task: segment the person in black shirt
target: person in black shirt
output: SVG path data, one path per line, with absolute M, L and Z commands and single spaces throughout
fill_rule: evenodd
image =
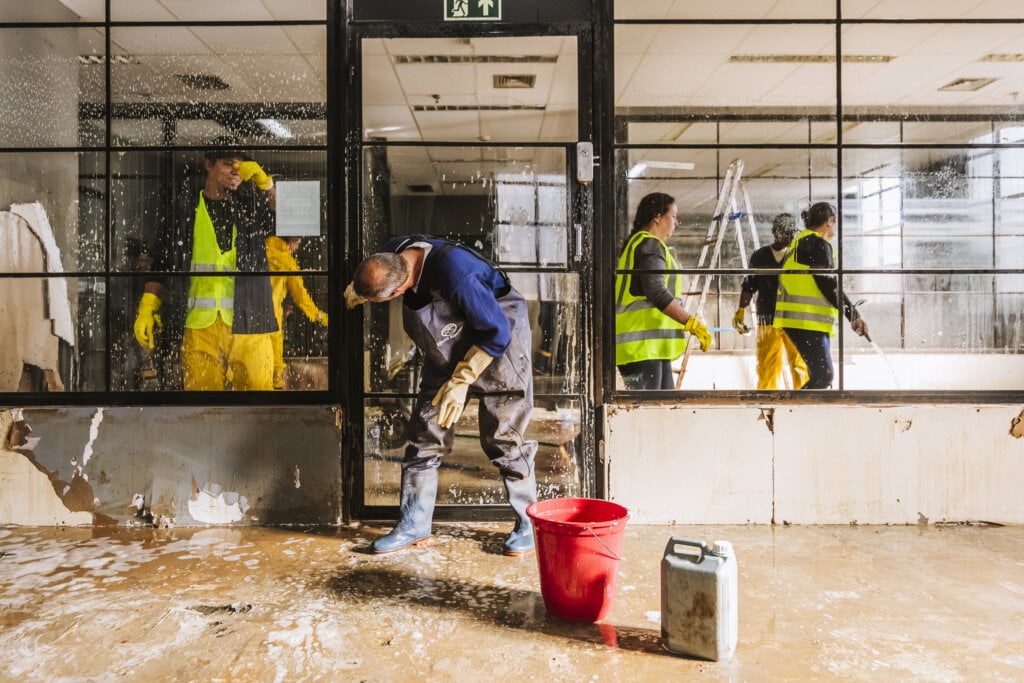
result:
M 269 272 L 264 239 L 273 233 L 276 190 L 273 181 L 253 159 L 236 150 L 206 152 L 203 164 L 205 179 L 198 196 L 180 206 L 172 229 L 160 235 L 153 250 L 153 270 L 176 272 Z M 271 333 L 278 331 L 269 277 L 235 277 L 228 275 L 187 277 L 188 293 L 176 292 L 175 303 L 184 308 L 184 332 L 181 344 L 184 390 L 221 391 L 229 385 L 234 390 L 273 390 L 273 351 Z M 156 334 L 161 330 L 160 306 L 180 278 L 154 278 L 146 283 L 134 327 L 137 343 L 152 350 Z
M 742 334 L 750 333 L 745 323 L 745 310 L 756 294 L 756 317 L 757 321 L 756 346 L 758 390 L 774 390 L 779 388 L 779 377 L 783 369 L 783 356 L 789 366 L 793 389 L 800 389 L 808 378 L 807 368 L 792 342 L 782 329 L 773 327 L 778 279 L 777 274 L 750 274 L 742 281 L 739 305 L 733 319 L 733 327 Z M 754 269 L 778 269 L 783 266 L 788 248 L 796 232 L 794 217 L 789 214 L 782 213 L 773 218 L 772 229 L 773 243 L 754 251 L 749 260 L 749 268 Z
M 836 210 L 829 202 L 818 202 L 802 213 L 805 229 L 797 235 L 789 250 L 784 264 L 785 272 L 780 275 L 773 326 L 783 328 L 796 347 L 807 366 L 809 378 L 803 389 L 828 389 L 831 385 L 834 374 L 830 351 L 830 337 L 835 335 L 839 306 L 836 275 L 813 272 L 834 268 L 832 247 L 829 241 L 836 235 Z M 854 332 L 871 342 L 867 325 L 848 297 L 844 293 L 842 308 Z

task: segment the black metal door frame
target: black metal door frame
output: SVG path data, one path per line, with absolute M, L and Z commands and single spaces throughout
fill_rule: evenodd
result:
M 340 179 L 334 187 L 336 214 L 346 222 L 332 254 L 342 278 L 331 284 L 337 298 L 360 260 L 363 239 L 362 214 L 362 104 L 361 39 L 366 38 L 437 38 L 523 36 L 573 36 L 577 37 L 579 141 L 592 141 L 599 150 L 599 112 L 604 108 L 595 95 L 595 82 L 607 75 L 595 73 L 595 6 L 605 5 L 584 0 L 560 0 L 554 3 L 541 0 L 506 0 L 502 22 L 443 22 L 443 3 L 425 3 L 412 0 L 352 0 L 343 7 L 335 6 L 329 22 L 328 59 L 328 113 L 331 135 L 328 164 L 333 178 Z M 583 227 L 582 249 L 576 250 L 574 236 L 568 234 L 570 259 L 566 271 L 579 273 L 581 313 L 581 392 L 570 396 L 580 401 L 581 415 L 579 443 L 583 496 L 598 496 L 603 492 L 604 480 L 597 456 L 595 399 L 602 393 L 596 382 L 595 362 L 601 355 L 595 346 L 594 321 L 596 287 L 594 250 L 597 230 L 593 183 L 586 185 L 576 182 L 575 144 L 522 142 L 523 146 L 554 146 L 566 149 L 570 234 L 577 223 Z M 363 336 L 362 316 L 348 314 L 331 351 L 345 362 L 334 364 L 333 380 L 342 401 L 344 435 L 342 445 L 343 519 L 380 520 L 397 518 L 398 506 L 366 506 L 364 497 Z M 508 520 L 512 514 L 507 505 L 438 505 L 435 520 Z M 595 183 L 605 174 L 595 168 Z

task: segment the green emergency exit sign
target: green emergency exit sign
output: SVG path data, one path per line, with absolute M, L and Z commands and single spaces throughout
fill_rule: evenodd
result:
M 482 20 L 501 20 L 501 0 L 445 0 L 445 21 Z

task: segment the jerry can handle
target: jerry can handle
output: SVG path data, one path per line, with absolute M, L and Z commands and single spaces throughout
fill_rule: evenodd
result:
M 705 556 L 711 552 L 711 548 L 703 541 L 672 536 L 667 544 L 665 552 L 666 556 L 670 555 L 689 560 L 695 563 L 699 563 L 703 561 Z M 683 552 L 679 552 L 676 547 L 680 545 L 700 549 L 700 555 L 696 557 L 695 553 Z

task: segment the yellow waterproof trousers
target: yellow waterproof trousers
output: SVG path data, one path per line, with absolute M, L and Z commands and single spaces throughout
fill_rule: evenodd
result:
M 283 330 L 279 321 L 279 330 L 270 334 L 273 351 L 273 386 L 275 390 L 284 390 L 284 374 L 286 365 L 283 359 Z
M 783 329 L 767 325 L 759 325 L 757 329 L 756 345 L 758 384 L 758 390 L 774 390 L 779 388 L 779 378 L 783 368 L 783 353 L 785 353 L 792 379 L 792 389 L 798 389 L 807 382 L 809 375 L 804 361 Z
M 189 391 L 220 391 L 226 389 L 226 382 L 230 382 L 232 389 L 241 391 L 258 390 L 273 391 L 273 348 L 270 334 L 232 334 L 230 327 L 218 316 L 213 324 L 203 329 L 185 329 L 182 350 L 184 390 Z

